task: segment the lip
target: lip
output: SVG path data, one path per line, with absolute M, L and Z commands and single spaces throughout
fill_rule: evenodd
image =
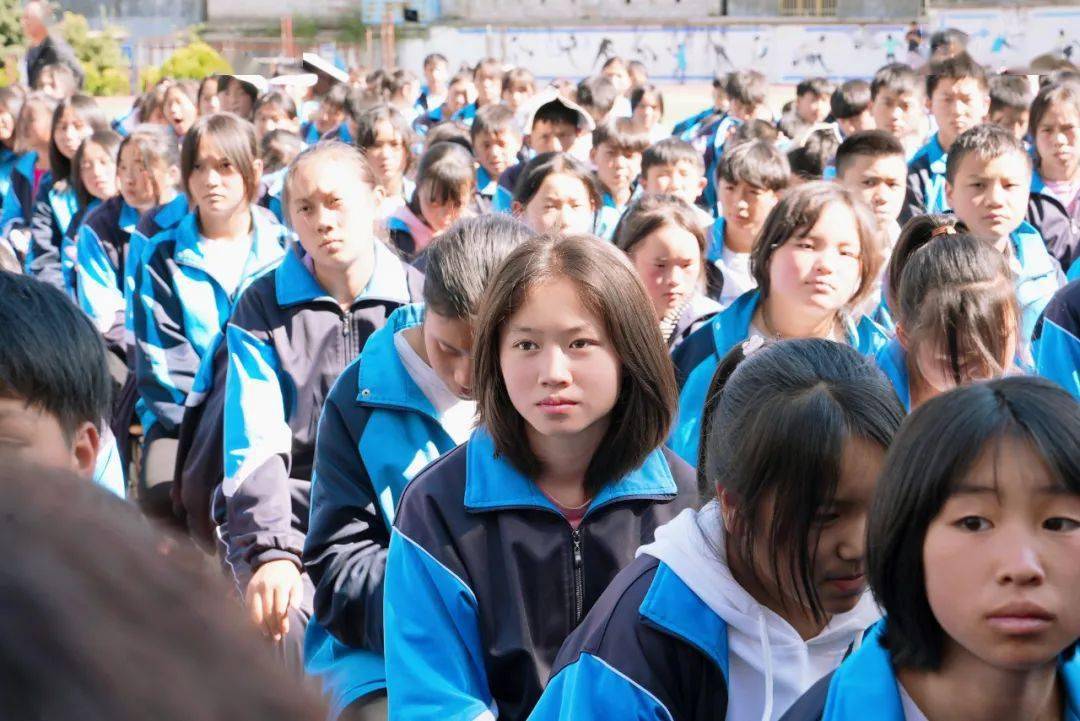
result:
M 560 396 L 549 396 L 536 404 L 542 412 L 554 414 L 565 413 L 577 405 L 577 402 L 566 399 Z
M 862 592 L 866 585 L 865 575 L 861 573 L 851 575 L 826 577 L 826 583 L 844 595 L 853 595 Z
M 820 280 L 807 282 L 815 292 L 830 293 L 835 292 L 836 289 L 834 285 L 826 281 Z
M 1008 635 L 1028 635 L 1040 633 L 1048 628 L 1055 621 L 1055 615 L 1038 605 L 1030 602 L 1016 602 L 1000 607 L 986 616 L 987 620 L 991 626 Z

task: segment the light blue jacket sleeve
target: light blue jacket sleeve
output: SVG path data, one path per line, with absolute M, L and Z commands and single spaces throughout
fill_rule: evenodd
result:
M 529 717 L 529 721 L 593 721 L 599 719 L 617 719 L 621 721 L 672 721 L 672 714 L 653 694 L 597 656 L 582 653 L 575 662 L 562 669 L 550 682 Z
M 122 324 L 125 312 L 125 296 L 118 279 L 116 271 L 100 239 L 93 229 L 84 223 L 79 229 L 76 249 L 77 255 L 76 272 L 78 280 L 76 287 L 79 305 L 90 318 L 101 333 L 106 333 L 116 326 L 118 319 Z
M 387 563 L 384 597 L 385 645 L 389 714 L 390 721 L 468 721 L 496 719 L 496 709 L 489 687 L 482 655 L 477 601 L 473 592 L 462 580 L 417 543 L 395 528 L 392 533 Z
M 1080 401 L 1080 337 L 1048 316 L 1043 319 L 1041 335 L 1034 344 L 1033 352 L 1037 373 L 1041 376 L 1057 383 Z

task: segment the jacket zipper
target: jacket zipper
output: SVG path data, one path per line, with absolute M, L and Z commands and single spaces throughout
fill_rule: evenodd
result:
M 574 573 L 575 609 L 575 628 L 580 622 L 583 615 L 583 563 L 582 544 L 580 528 L 576 528 L 572 532 L 573 559 Z

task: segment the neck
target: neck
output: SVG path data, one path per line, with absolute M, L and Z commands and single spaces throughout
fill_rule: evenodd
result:
M 957 643 L 946 640 L 949 647 L 940 669 L 935 671 L 900 669 L 897 675 L 904 688 L 927 717 L 936 721 L 965 721 L 969 719 L 994 719 L 998 721 L 1059 721 L 1062 716 L 1064 703 L 1057 672 L 1056 660 L 1034 669 L 1015 671 L 993 667 L 966 651 L 956 650 Z
M 631 195 L 631 191 L 629 187 L 619 189 L 609 189 L 609 193 L 617 206 L 622 207 L 627 204 Z
M 1080 173 L 1080 165 L 1070 168 L 1059 166 L 1054 168 L 1048 164 L 1044 163 L 1039 166 L 1039 173 L 1045 181 L 1059 182 L 1076 181 Z
M 731 222 L 726 222 L 724 229 L 724 245 L 734 252 L 741 253 L 748 253 L 752 251 L 755 234 L 749 230 Z
M 946 135 L 943 131 L 939 130 L 937 135 L 938 141 L 942 148 L 947 154 L 951 147 L 956 138 L 950 135 Z
M 837 328 L 838 315 L 836 311 L 826 311 L 819 314 L 812 314 L 805 309 L 788 306 L 777 296 L 770 295 L 761 301 L 754 315 L 759 327 L 783 339 L 800 338 L 818 338 L 829 339 Z
M 47 171 L 50 170 L 50 165 L 49 150 L 46 148 L 45 150 L 37 149 L 36 152 L 37 154 L 35 164 L 35 168 L 39 170 L 43 170 Z
M 245 205 L 242 210 L 223 216 L 209 216 L 199 212 L 199 224 L 201 233 L 207 238 L 212 240 L 229 239 L 234 239 L 246 236 L 251 232 L 253 225 L 253 219 L 249 208 Z
M 827 623 L 816 619 L 810 609 L 798 603 L 797 599 L 792 599 L 786 607 L 777 594 L 771 592 L 759 581 L 759 576 L 754 574 L 750 564 L 731 541 L 731 535 L 726 535 L 725 540 L 726 556 L 729 569 L 737 583 L 756 601 L 783 618 L 797 631 L 802 639 L 807 640 L 814 638 L 820 633 Z
M 409 328 L 403 331 L 405 339 L 413 350 L 424 362 L 430 366 L 430 362 L 426 350 L 426 346 L 423 333 L 424 333 L 423 324 Z
M 385 192 L 385 197 L 390 198 L 401 196 L 403 189 L 403 175 L 396 175 L 384 179 L 382 186 Z
M 338 303 L 343 308 L 348 309 L 356 298 L 362 293 L 367 286 L 373 274 L 373 249 L 346 267 L 326 267 L 314 261 L 314 275 L 319 283 Z
M 173 187 L 168 187 L 163 190 L 160 196 L 157 200 L 157 205 L 164 205 L 170 203 L 177 197 L 178 193 Z M 154 207 L 153 203 L 150 207 Z
M 908 388 L 910 405 L 913 410 L 928 400 L 936 395 L 936 392 L 926 383 L 914 362 L 910 352 L 905 359 L 909 379 Z
M 605 417 L 587 428 L 573 435 L 552 437 L 539 434 L 530 426 L 526 425 L 526 433 L 530 446 L 540 461 L 542 469 L 536 481 L 537 485 L 552 495 L 564 506 L 578 506 L 590 499 L 585 489 L 588 468 L 609 424 L 609 418 Z

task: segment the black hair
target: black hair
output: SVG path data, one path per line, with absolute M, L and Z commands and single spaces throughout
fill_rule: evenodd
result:
M 926 85 L 926 97 L 931 98 L 941 79 L 957 80 L 964 79 L 972 79 L 979 83 L 981 89 L 989 91 L 988 76 L 985 68 L 964 51 L 955 55 L 939 60 L 932 61 L 927 68 Z
M 806 78 L 799 82 L 796 87 L 796 96 L 800 97 L 807 94 L 813 94 L 819 97 L 828 97 L 832 95 L 835 87 L 831 81 L 823 77 L 814 77 L 810 78 Z
M 835 157 L 835 165 L 837 177 L 842 177 L 855 158 L 862 156 L 876 158 L 895 156 L 905 159 L 906 155 L 904 147 L 892 134 L 882 130 L 867 130 L 852 134 L 842 142 L 836 150 Z
M 803 180 L 819 180 L 823 178 L 825 170 L 832 161 L 840 142 L 832 128 L 823 128 L 814 131 L 809 134 L 803 144 L 790 150 L 787 154 L 792 174 Z
M 947 28 L 934 32 L 930 38 L 929 44 L 931 55 L 937 54 L 940 50 L 945 50 L 952 54 L 955 54 L 966 50 L 969 40 L 969 35 L 965 32 L 956 28 Z
M 95 145 L 102 148 L 112 157 L 114 164 L 118 162 L 118 156 L 122 138 L 114 131 L 108 129 L 96 131 L 82 142 L 73 157 L 71 163 L 70 184 L 75 193 L 79 208 L 86 208 L 93 198 L 81 176 L 81 163 L 88 146 Z
M 857 117 L 867 110 L 871 101 L 871 94 L 870 85 L 866 80 L 856 79 L 847 81 L 838 87 L 832 94 L 830 100 L 830 112 L 835 119 L 840 120 Z
M 576 93 L 576 102 L 583 107 L 591 110 L 600 116 L 605 116 L 611 111 L 618 96 L 618 92 L 614 84 L 607 76 L 597 75 L 586 78 L 579 82 Z
M 600 208 L 602 196 L 595 176 L 581 161 L 566 153 L 558 152 L 541 153 L 529 161 L 522 170 L 515 185 L 513 199 L 515 203 L 519 203 L 522 207 L 527 206 L 539 190 L 549 175 L 558 174 L 566 174 L 578 178 L 583 184 L 591 200 L 594 212 Z
M 335 83 L 320 100 L 320 104 L 324 104 L 332 108 L 345 112 L 348 95 L 348 87 L 342 83 Z
M 814 585 L 812 534 L 820 508 L 830 506 L 840 479 L 841 460 L 847 439 L 857 437 L 887 449 L 903 418 L 903 410 L 892 386 L 872 362 L 847 345 L 820 339 L 801 339 L 770 343 L 748 354 L 742 346 L 731 352 L 746 356 L 741 362 L 724 359 L 714 375 L 715 392 L 707 398 L 705 409 L 710 421 L 703 434 L 703 471 L 708 487 L 726 493 L 734 512 L 730 541 L 744 559 L 753 558 L 753 549 L 762 532 L 771 548 L 781 551 L 772 555 L 771 570 L 777 580 L 789 579 L 799 601 L 821 618 L 824 613 Z M 772 520 L 767 529 L 758 528 L 761 509 L 772 502 Z M 716 378 L 728 374 L 726 383 Z
M 920 93 L 923 87 L 919 84 L 917 73 L 909 65 L 902 63 L 890 63 L 878 69 L 872 79 L 870 87 L 872 100 L 877 98 L 878 94 L 884 90 L 897 94 L 913 92 Z
M 787 187 L 790 181 L 791 169 L 788 159 L 772 144 L 759 140 L 752 140 L 733 145 L 726 149 L 717 167 L 716 176 L 717 183 L 725 182 L 732 183 L 744 182 L 752 186 L 778 192 Z
M 686 162 L 692 165 L 700 174 L 704 175 L 705 167 L 701 154 L 689 143 L 678 138 L 670 137 L 659 141 L 651 145 L 643 151 L 641 163 L 641 177 L 645 177 L 650 169 L 654 167 L 674 165 L 681 162 Z
M 71 174 L 71 166 L 72 160 L 66 157 L 61 153 L 56 141 L 56 128 L 64 113 L 69 109 L 75 113 L 90 126 L 92 132 L 109 129 L 109 123 L 104 113 L 94 98 L 83 94 L 75 94 L 59 102 L 56 106 L 52 116 L 49 156 L 50 168 L 53 178 L 59 181 L 67 181 Z
M 290 96 L 283 92 L 279 91 L 269 91 L 260 96 L 253 105 L 252 118 L 256 118 L 260 109 L 269 106 L 279 109 L 290 119 L 296 119 L 298 115 L 297 107 L 295 102 Z
M 964 159 L 972 154 L 984 161 L 988 161 L 1012 153 L 1022 156 L 1030 172 L 1032 165 L 1031 158 L 1021 142 L 1014 135 L 998 125 L 985 123 L 969 129 L 956 138 L 949 150 L 946 166 L 946 180 L 951 184 L 955 184 L 958 171 Z
M 264 135 L 259 143 L 259 152 L 260 158 L 263 162 L 264 174 L 270 174 L 288 166 L 305 148 L 303 140 L 294 132 L 280 127 Z
M 492 134 L 504 130 L 511 130 L 516 136 L 521 134 L 515 121 L 514 114 L 507 106 L 498 103 L 482 107 L 477 111 L 470 129 L 470 138 L 473 144 L 481 133 Z
M 0 271 L 0 335 L 0 397 L 19 400 L 36 407 L 55 417 L 69 441 L 82 423 L 89 422 L 98 428 L 110 410 L 112 383 L 106 364 L 105 348 L 100 335 L 87 316 L 60 291 L 33 278 Z
M 636 86 L 630 92 L 629 99 L 631 110 L 635 110 L 647 93 L 648 94 L 654 96 L 658 102 L 661 115 L 664 113 L 664 99 L 662 91 L 654 84 L 648 83 L 648 84 Z
M 563 124 L 570 125 L 577 128 L 581 119 L 578 112 L 557 100 L 553 100 L 540 106 L 537 110 L 533 117 L 533 127 L 538 122 L 542 121 L 554 124 Z M 533 128 L 528 128 L 530 133 Z
M 527 225 L 505 214 L 488 214 L 457 221 L 431 244 L 426 251 L 426 261 L 423 294 L 424 304 L 432 311 L 447 318 L 473 320 L 488 281 L 512 250 L 535 234 Z
M 450 202 L 463 206 L 468 204 L 475 189 L 475 174 L 472 155 L 458 143 L 446 141 L 433 143 L 421 157 L 418 167 L 415 190 L 408 206 L 418 217 L 422 217 L 420 209 L 420 193 L 426 193 L 431 201 L 443 203 Z
M 755 70 L 738 70 L 729 74 L 725 81 L 724 90 L 730 100 L 739 102 L 745 106 L 754 106 L 765 102 L 769 83 L 763 73 Z
M 940 666 L 946 634 L 932 612 L 926 592 L 923 553 L 928 528 L 983 454 L 1008 437 L 1026 442 L 1044 461 L 1059 485 L 1073 495 L 1080 494 L 1080 406 L 1067 392 L 1048 380 L 1032 377 L 1011 377 L 956 389 L 926 402 L 909 415 L 887 455 L 868 519 L 867 575 L 875 596 L 888 617 L 884 639 L 894 666 L 933 670 Z
M 729 145 L 732 147 L 743 142 L 754 140 L 759 140 L 774 145 L 779 141 L 780 132 L 776 125 L 760 118 L 755 118 L 747 122 L 744 122 L 736 128 L 725 148 Z
M 1033 100 L 1030 83 L 1025 75 L 1002 74 L 990 76 L 989 80 L 990 114 L 1006 109 L 1021 110 L 1028 110 Z

